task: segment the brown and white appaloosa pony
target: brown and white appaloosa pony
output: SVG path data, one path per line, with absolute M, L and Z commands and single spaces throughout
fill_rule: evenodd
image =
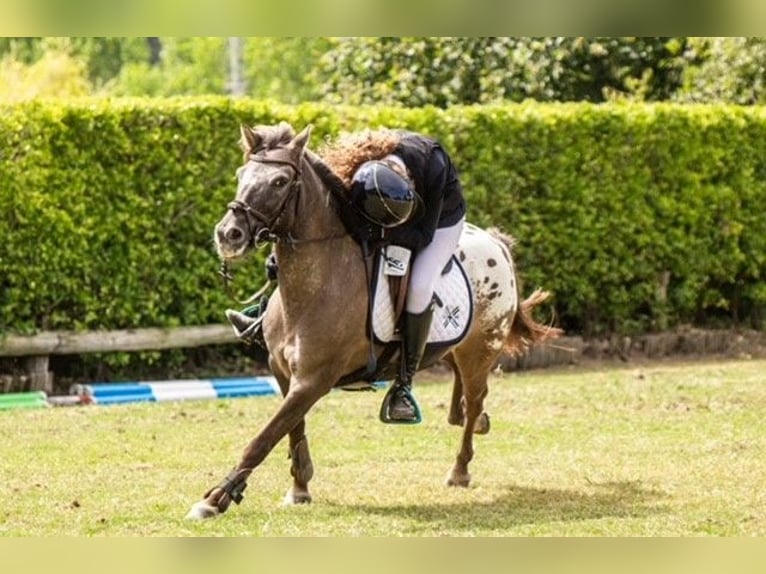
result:
M 234 260 L 265 243 L 273 243 L 279 265 L 279 287 L 271 297 L 264 319 L 264 335 L 270 351 L 269 364 L 284 396 L 280 407 L 247 446 L 233 470 L 190 509 L 187 518 L 209 518 L 226 511 L 232 501 L 239 503 L 248 478 L 286 434 L 289 438 L 292 484 L 284 500 L 287 504 L 311 502 L 308 485 L 313 473 L 304 418 L 313 405 L 331 390 L 361 381 L 388 380 L 396 369 L 396 353 L 388 363 L 370 372 L 371 356 L 379 360 L 394 343 L 382 344 L 369 331 L 371 258 L 366 258 L 344 219 L 350 207 L 341 179 L 306 145 L 311 131 L 308 127 L 296 136 L 292 127 L 283 123 L 276 126 L 241 127 L 245 163 L 237 170 L 238 184 L 235 198 L 215 228 L 214 237 L 218 253 L 224 262 Z M 426 368 L 443 359 L 455 372 L 448 422 L 463 428 L 460 448 L 446 484 L 466 487 L 470 481 L 468 465 L 473 456 L 473 434 L 489 432 L 489 420 L 482 406 L 488 391 L 488 377 L 502 351 L 523 353 L 533 344 L 557 336 L 560 331 L 533 321 L 531 310 L 549 296 L 539 289 L 522 301 L 519 296 L 519 285 L 508 238 L 496 230 L 485 231 L 467 224 L 455 258 L 467 278 L 472 305 L 462 337 L 447 344 L 429 344 L 420 368 Z M 446 324 L 436 314 L 433 323 Z

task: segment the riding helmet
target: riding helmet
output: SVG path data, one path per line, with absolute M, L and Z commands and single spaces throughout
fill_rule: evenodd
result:
M 411 182 L 382 161 L 374 160 L 363 163 L 353 176 L 351 188 L 352 200 L 361 213 L 370 221 L 384 228 L 394 227 L 405 223 L 413 214 L 418 207 L 419 197 L 413 187 Z

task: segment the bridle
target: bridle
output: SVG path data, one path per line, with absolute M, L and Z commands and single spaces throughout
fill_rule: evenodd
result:
M 320 242 L 348 237 L 348 232 L 316 238 L 294 238 L 289 232 L 281 234 L 274 231 L 285 212 L 291 199 L 295 199 L 294 204 L 295 214 L 297 215 L 299 203 L 298 199 L 302 186 L 302 171 L 300 165 L 293 161 L 290 150 L 283 147 L 277 147 L 264 152 L 249 155 L 248 160 L 263 164 L 286 165 L 292 168 L 294 174 L 288 188 L 274 212 L 271 216 L 267 215 L 244 202 L 236 199 L 227 204 L 227 209 L 235 214 L 241 213 L 245 216 L 249 237 L 249 245 L 256 249 L 264 243 L 287 243 L 294 247 L 299 244 Z M 223 279 L 226 290 L 231 294 L 230 283 L 234 278 L 225 259 L 221 264 L 219 273 Z M 262 225 L 261 229 L 255 234 L 253 221 Z M 252 296 L 248 301 L 254 300 Z
M 293 169 L 294 174 L 287 190 L 284 194 L 274 213 L 270 216 L 265 214 L 242 201 L 235 199 L 226 206 L 234 214 L 240 213 L 244 214 L 248 229 L 251 246 L 256 247 L 265 242 L 275 242 L 285 239 L 273 230 L 285 212 L 290 200 L 295 197 L 295 209 L 297 214 L 298 202 L 297 200 L 302 186 L 300 166 L 293 161 L 286 148 L 277 148 L 269 151 L 276 152 L 269 155 L 264 154 L 251 154 L 248 160 L 264 164 L 287 165 Z M 261 229 L 255 235 L 253 221 L 261 224 Z

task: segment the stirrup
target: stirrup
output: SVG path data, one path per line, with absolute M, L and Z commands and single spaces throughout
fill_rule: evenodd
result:
M 226 309 L 225 313 L 237 337 L 247 344 L 257 344 L 265 347 L 265 342 L 263 339 L 262 328 L 263 315 L 256 317 L 252 317 L 236 310 Z
M 226 309 L 225 314 L 238 338 L 242 338 L 244 333 L 251 329 L 254 324 L 257 320 L 239 311 L 231 309 Z
M 413 395 L 412 395 L 408 386 L 396 381 L 389 389 L 382 402 L 379 414 L 379 418 L 383 423 L 390 424 L 419 424 L 422 420 L 422 416 L 420 408 Z M 404 399 L 410 402 L 414 410 L 414 416 L 410 419 L 404 419 L 392 418 L 390 410 L 392 400 L 396 394 L 402 394 Z

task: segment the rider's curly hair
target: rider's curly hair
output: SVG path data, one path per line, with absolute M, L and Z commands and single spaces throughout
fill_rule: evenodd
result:
M 333 141 L 328 141 L 319 154 L 323 160 L 333 172 L 339 176 L 346 186 L 350 186 L 354 174 L 362 163 L 372 160 L 379 159 L 391 154 L 402 138 L 401 133 L 389 129 L 382 128 L 374 130 L 369 129 L 351 133 L 346 132 L 342 133 Z

